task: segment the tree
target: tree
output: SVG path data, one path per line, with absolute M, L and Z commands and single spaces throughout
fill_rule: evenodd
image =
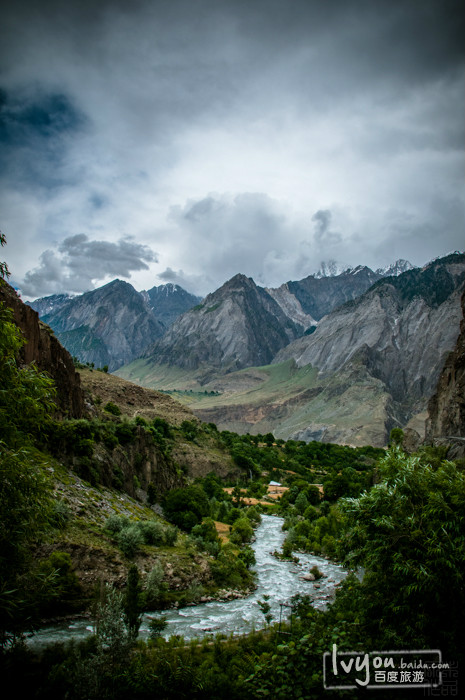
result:
M 8 278 L 10 277 L 10 273 L 7 265 L 6 262 L 0 261 L 0 275 L 3 279 Z M 6 239 L 3 233 L 0 232 L 0 244 L 2 247 L 7 244 L 6 243 Z
M 461 645 L 465 616 L 465 532 L 463 515 L 465 511 L 465 475 L 453 463 L 445 461 L 437 468 L 422 464 L 419 456 L 406 456 L 399 447 L 394 447 L 379 464 L 379 471 L 383 481 L 356 499 L 345 499 L 339 503 L 345 518 L 345 532 L 342 540 L 341 551 L 350 567 L 364 566 L 365 574 L 361 584 L 352 583 L 351 605 L 358 605 L 357 614 L 361 619 L 367 635 L 383 648 L 441 648 L 455 659 Z
M 141 622 L 141 603 L 140 599 L 141 595 L 141 590 L 139 572 L 137 567 L 134 563 L 128 570 L 127 586 L 125 594 L 124 607 L 126 623 L 131 636 L 136 639 L 138 634 Z
M 202 518 L 209 515 L 209 503 L 207 497 L 201 486 L 193 485 L 183 489 L 182 488 L 174 489 L 166 494 L 163 500 L 163 506 L 166 517 L 179 527 L 190 532 L 194 526 L 201 522 Z

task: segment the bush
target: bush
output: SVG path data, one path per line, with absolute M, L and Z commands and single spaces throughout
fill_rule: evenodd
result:
M 151 618 L 149 622 L 149 638 L 154 641 L 161 637 L 168 624 L 166 616 L 160 616 L 155 618 Z
M 71 511 L 69 507 L 65 501 L 60 499 L 53 502 L 51 508 L 50 518 L 50 522 L 52 526 L 58 529 L 64 529 L 69 520 L 71 516 Z
M 144 540 L 142 533 L 137 525 L 131 525 L 122 529 L 118 534 L 117 539 L 118 545 L 124 555 L 130 558 L 134 557 L 139 547 L 143 544 Z
M 120 416 L 122 412 L 120 408 L 113 402 L 109 401 L 104 407 L 104 410 L 109 413 L 116 416 Z
M 236 520 L 231 529 L 230 540 L 232 543 L 240 545 L 244 544 L 251 541 L 253 534 L 253 529 L 251 525 L 249 520 L 245 517 L 241 517 Z
M 146 580 L 145 597 L 145 603 L 146 607 L 156 607 L 159 599 L 162 588 L 164 575 L 163 567 L 160 561 L 157 561 L 148 575 Z
M 163 525 L 159 522 L 154 520 L 150 520 L 148 521 L 143 521 L 138 524 L 139 529 L 141 532 L 145 543 L 149 545 L 160 545 L 163 543 L 165 534 Z
M 109 531 L 114 534 L 121 532 L 122 529 L 128 527 L 130 521 L 126 517 L 120 516 L 113 514 L 106 520 L 105 524 L 105 528 Z
M 175 545 L 178 535 L 178 528 L 174 526 L 167 526 L 165 529 L 165 541 L 167 546 L 172 547 Z

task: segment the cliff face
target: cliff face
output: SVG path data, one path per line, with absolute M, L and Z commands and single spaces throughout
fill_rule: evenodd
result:
M 463 438 L 464 450 L 465 452 L 465 291 L 461 299 L 463 317 L 460 324 L 460 333 L 455 348 L 447 357 L 437 385 L 436 391 L 428 403 L 427 440 L 433 440 L 439 438 Z
M 39 370 L 46 372 L 54 379 L 57 390 L 56 401 L 60 411 L 70 417 L 79 418 L 84 415 L 84 398 L 80 383 L 80 376 L 76 371 L 70 354 L 59 342 L 48 327 L 40 322 L 37 312 L 22 302 L 12 287 L 4 282 L 0 282 L 0 303 L 12 309 L 15 322 L 21 330 L 26 340 L 26 344 L 21 348 L 20 359 L 24 364 L 35 363 Z

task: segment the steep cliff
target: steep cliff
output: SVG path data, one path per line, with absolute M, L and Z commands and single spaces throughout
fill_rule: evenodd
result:
M 37 312 L 22 302 L 12 287 L 0 279 L 0 302 L 13 311 L 14 319 L 26 339 L 26 343 L 21 350 L 20 359 L 24 364 L 35 363 L 40 370 L 46 372 L 54 379 L 57 390 L 57 404 L 61 412 L 69 417 L 78 418 L 84 414 L 84 397 L 81 387 L 79 375 L 76 371 L 70 354 L 60 343 L 48 327 L 40 322 Z
M 455 348 L 447 357 L 438 382 L 436 390 L 428 404 L 427 440 L 431 441 L 440 438 L 463 445 L 461 452 L 465 454 L 465 291 L 461 299 L 461 305 L 463 316 L 460 325 L 460 331 Z

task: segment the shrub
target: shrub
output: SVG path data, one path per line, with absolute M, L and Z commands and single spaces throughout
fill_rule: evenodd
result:
M 251 540 L 253 535 L 253 529 L 251 525 L 249 520 L 245 517 L 239 517 L 234 523 L 231 529 L 230 540 L 233 543 L 241 545 Z
M 127 423 L 121 423 L 116 426 L 115 431 L 115 435 L 118 440 L 120 444 L 124 445 L 133 442 L 135 438 L 135 431 L 134 427 Z
M 178 528 L 174 526 L 167 526 L 165 529 L 165 541 L 167 546 L 173 547 L 175 544 L 178 536 L 178 532 L 179 532 Z
M 71 511 L 69 507 L 65 501 L 60 498 L 52 503 L 50 517 L 50 522 L 52 526 L 58 529 L 63 529 L 68 522 L 71 516 Z
M 139 547 L 143 544 L 144 540 L 142 533 L 137 525 L 131 525 L 122 529 L 118 534 L 117 539 L 118 545 L 124 555 L 130 558 L 134 557 Z
M 165 534 L 163 525 L 159 522 L 154 520 L 150 520 L 148 521 L 143 521 L 138 524 L 139 529 L 143 536 L 144 542 L 149 545 L 159 545 L 163 543 Z
M 149 622 L 149 637 L 153 642 L 163 635 L 162 634 L 168 625 L 166 616 L 160 616 L 155 618 L 151 618 Z
M 310 572 L 315 578 L 317 580 L 323 577 L 323 574 L 315 564 L 312 568 L 311 566 Z
M 104 407 L 104 410 L 109 413 L 116 416 L 120 416 L 122 412 L 120 408 L 113 402 L 109 401 Z
M 105 524 L 105 528 L 109 531 L 114 534 L 121 532 L 122 529 L 128 527 L 130 521 L 126 517 L 120 516 L 113 514 L 106 520 Z

